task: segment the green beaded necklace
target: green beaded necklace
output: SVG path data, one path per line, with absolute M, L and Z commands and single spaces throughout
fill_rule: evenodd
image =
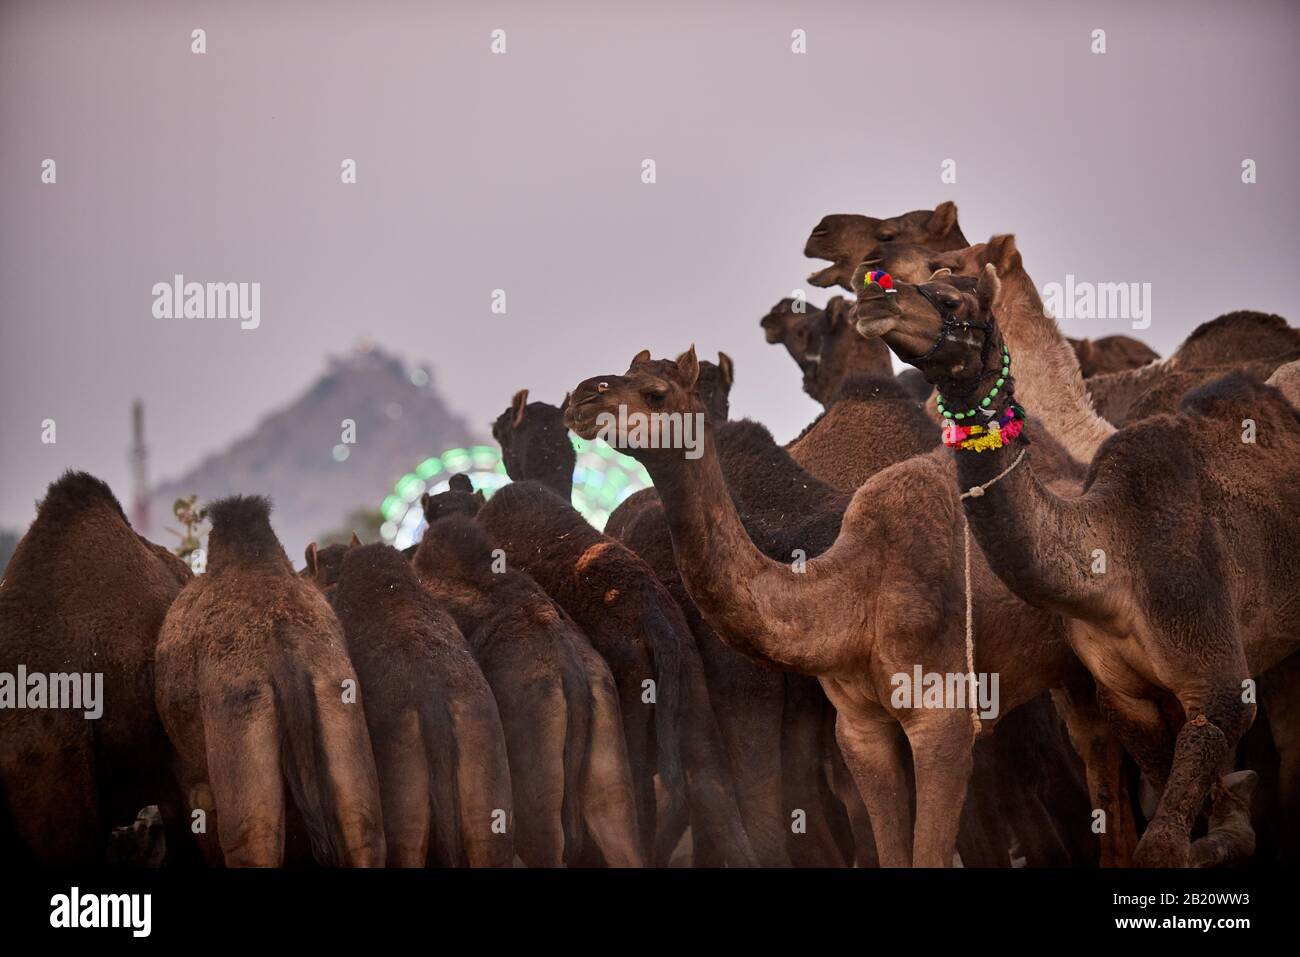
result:
M 1007 346 L 1003 344 L 1003 361 L 1000 374 L 995 383 L 988 393 L 980 402 L 980 410 L 988 410 L 1009 375 L 1011 358 Z M 977 409 L 972 408 L 962 412 L 954 412 L 949 410 L 943 396 L 939 394 L 937 400 L 937 408 L 944 419 L 962 420 L 972 418 L 976 415 Z M 985 416 L 992 415 L 991 411 L 984 411 Z

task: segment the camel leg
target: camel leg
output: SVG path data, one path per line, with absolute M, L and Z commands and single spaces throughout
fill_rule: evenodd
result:
M 864 801 L 852 777 L 834 735 L 834 717 L 832 712 L 830 733 L 830 767 L 826 773 L 835 798 L 840 802 L 848 819 L 853 845 L 851 849 L 854 867 L 876 868 L 880 866 L 871 821 Z
M 217 815 L 216 828 L 224 860 L 228 867 L 278 867 L 283 864 L 285 840 L 284 776 L 281 765 L 281 731 L 276 719 L 269 687 L 261 695 L 236 712 L 225 702 L 205 697 L 201 706 L 209 785 Z
M 723 645 L 712 633 L 693 630 L 704 668 L 709 694 L 735 788 L 740 817 L 760 866 L 771 867 L 790 866 L 786 848 L 786 830 L 782 808 L 782 763 L 781 740 L 785 687 L 784 674 L 749 660 Z
M 1105 867 L 1130 867 L 1137 844 L 1137 825 L 1124 767 L 1124 749 L 1115 730 L 1104 717 L 1096 699 L 1096 690 L 1090 680 L 1053 693 L 1054 700 L 1066 724 L 1072 743 L 1084 764 L 1089 798 L 1094 814 L 1100 810 L 1104 815 L 1094 826 L 1100 826 L 1100 866 Z
M 946 709 L 918 712 L 903 726 L 912 749 L 916 786 L 916 816 L 914 846 L 914 867 L 952 867 L 961 812 L 972 771 L 974 732 L 966 709 Z
M 1269 727 L 1279 760 L 1277 794 L 1282 859 L 1286 862 L 1300 861 L 1300 654 L 1295 654 L 1260 677 L 1260 690 L 1269 720 Z
M 370 726 L 379 785 L 388 867 L 425 867 L 432 821 L 432 805 L 430 791 L 430 775 L 418 715 L 412 710 L 385 727 Z
M 1188 865 L 1190 854 L 1190 832 L 1212 786 L 1226 771 L 1238 739 L 1253 719 L 1254 707 L 1242 701 L 1240 681 L 1218 685 L 1205 693 L 1180 696 L 1187 720 L 1177 735 L 1171 770 L 1155 813 L 1139 842 L 1134 864 L 1143 867 L 1183 867 Z
M 780 783 L 784 812 L 781 816 L 791 862 L 798 867 L 844 867 L 845 859 L 833 836 L 825 809 L 826 800 L 834 797 L 824 793 L 826 782 L 821 760 L 828 714 L 833 721 L 833 712 L 815 679 L 787 672 L 785 678 L 785 705 L 782 718 Z M 806 827 L 801 834 L 790 829 L 791 814 L 802 810 Z
M 868 809 L 881 867 L 909 867 L 912 863 L 912 829 L 910 825 L 910 798 L 906 770 L 905 738 L 898 723 L 882 712 L 879 716 L 857 713 L 850 715 L 841 709 L 836 722 L 836 734 L 844 759 Z
M 639 839 L 633 781 L 620 714 L 617 688 L 608 666 L 592 648 L 575 643 L 575 649 L 582 661 L 590 690 L 589 744 L 582 779 L 582 805 L 584 822 L 606 865 L 612 867 L 643 867 L 644 853 Z

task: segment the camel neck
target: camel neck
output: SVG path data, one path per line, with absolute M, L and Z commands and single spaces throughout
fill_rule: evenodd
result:
M 745 529 L 724 478 L 714 442 L 712 425 L 705 428 L 702 456 L 690 460 L 679 450 L 662 450 L 643 459 L 664 509 L 678 570 L 690 596 L 706 620 L 731 647 L 785 669 L 810 674 L 824 673 L 837 664 L 830 633 L 809 618 L 832 604 L 833 576 L 825 573 L 818 582 L 805 581 L 819 576 L 792 574 L 790 567 L 769 559 L 754 544 Z
M 1001 291 L 994 307 L 1000 331 L 1015 358 L 1015 388 L 1017 399 L 1031 417 L 1045 426 L 1075 460 L 1085 464 L 1091 461 L 1101 443 L 1114 432 L 1114 427 L 1095 413 L 1075 355 L 1053 318 L 1045 313 L 1041 298 L 1023 267 L 1015 267 L 1003 277 Z

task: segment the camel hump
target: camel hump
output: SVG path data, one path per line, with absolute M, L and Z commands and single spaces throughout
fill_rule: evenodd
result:
M 1187 392 L 1179 402 L 1179 411 L 1211 418 L 1228 418 L 1233 420 L 1253 409 L 1257 411 L 1269 403 L 1287 405 L 1286 401 L 1278 390 L 1255 380 L 1240 370 L 1235 370 Z
M 64 519 L 80 510 L 96 505 L 108 505 L 129 527 L 129 521 L 118 500 L 108 485 L 102 480 L 84 471 L 68 470 L 48 487 L 46 496 L 38 506 L 38 519 Z

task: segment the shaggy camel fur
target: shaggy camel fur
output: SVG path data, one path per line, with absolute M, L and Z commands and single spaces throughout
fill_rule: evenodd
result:
M 719 466 L 712 428 L 706 425 L 703 457 L 691 461 L 675 449 L 628 449 L 649 469 L 668 515 L 678 567 L 694 602 L 724 641 L 780 667 L 818 676 L 837 710 L 838 741 L 868 808 L 882 866 L 949 866 L 971 766 L 973 725 L 966 707 L 912 707 L 897 694 L 897 676 L 912 675 L 914 667 L 944 675 L 967 674 L 962 624 L 960 509 L 944 457 L 921 455 L 885 469 L 855 493 L 834 544 L 820 556 L 788 565 L 770 560 L 756 548 L 739 517 Z M 1064 642 L 1060 619 L 1016 603 L 982 563 L 976 561 L 975 671 L 1000 674 L 1000 716 L 1051 688 L 1078 690 L 1081 670 Z M 580 382 L 569 403 L 566 422 L 581 436 L 595 435 L 597 415 L 623 405 L 630 411 L 692 412 L 700 406 L 692 390 L 699 373 L 693 350 L 674 363 L 654 363 L 643 351 L 624 376 L 601 376 Z M 1086 740 L 1092 786 L 1114 778 L 1098 764 L 1105 738 L 1097 717 L 1070 708 L 1075 736 Z M 905 738 L 910 742 L 916 777 L 916 821 L 910 825 Z M 1115 790 L 1097 795 L 1112 822 L 1123 822 L 1125 798 Z M 923 527 L 912 520 L 916 514 L 933 517 Z
M 1254 717 L 1254 700 L 1243 692 L 1248 678 L 1278 664 L 1295 649 L 1300 631 L 1300 607 L 1294 602 L 1300 533 L 1300 417 L 1278 392 L 1234 372 L 1185 396 L 1176 416 L 1155 416 L 1110 435 L 1095 452 L 1082 496 L 1066 498 L 1045 484 L 1034 452 L 1017 442 L 987 453 L 956 452 L 958 482 L 963 489 L 1000 479 L 964 505 L 971 529 L 1000 577 L 1024 599 L 1069 616 L 1069 643 L 1100 684 L 1099 692 L 1130 750 L 1162 797 L 1136 851 L 1137 864 L 1174 867 L 1203 860 L 1190 843 L 1191 830 L 1207 796 L 1213 797 L 1217 816 L 1241 781 L 1224 778 L 1237 740 Z M 1002 365 L 1003 337 L 995 318 L 1000 291 L 999 268 L 990 261 L 977 279 L 946 277 L 918 286 L 900 282 L 888 301 L 875 285 L 862 292 L 857 310 L 859 332 L 883 337 L 897 355 L 919 367 L 944 395 L 960 404 L 978 400 Z M 1074 447 L 1083 452 L 1093 437 L 1108 431 L 1085 403 L 1066 408 L 1072 389 L 1062 387 L 1055 415 L 1075 418 Z M 1006 377 L 992 410 L 999 415 L 1017 393 L 1017 380 Z M 1256 441 L 1243 440 L 1243 422 L 1248 419 L 1257 427 Z M 1039 314 L 1044 342 L 1059 331 Z M 1106 573 L 1097 572 L 1098 552 L 1104 556 Z
M 1142 341 L 1123 335 L 1112 335 L 1095 339 L 1067 339 L 1074 351 L 1084 378 L 1138 368 L 1159 359 L 1159 355 Z
M 0 819 L 7 822 L 5 838 L 18 844 L 9 858 L 47 865 L 103 864 L 112 824 L 129 824 L 144 805 L 158 804 L 175 820 L 184 802 L 171 777 L 171 749 L 153 706 L 153 657 L 159 629 L 170 603 L 191 575 L 183 561 L 136 535 L 108 485 L 84 472 L 68 472 L 50 486 L 33 523 L 16 548 L 0 585 L 0 673 L 16 676 L 20 665 L 31 675 L 103 673 L 100 718 L 86 719 L 86 708 L 18 709 L 0 687 Z M 178 845 L 188 830 L 182 817 L 174 831 Z
M 344 550 L 333 600 L 359 680 L 377 769 L 389 865 L 398 867 L 447 866 L 511 866 L 514 850 L 524 845 L 522 820 L 512 812 L 512 773 L 496 701 L 457 624 L 424 590 L 406 560 L 391 546 L 356 544 Z
M 492 427 L 514 482 L 498 491 L 478 514 L 488 534 L 504 550 L 511 564 L 531 575 L 578 624 L 610 666 L 619 687 L 625 735 L 637 793 L 638 819 L 644 846 L 653 848 L 653 861 L 665 863 L 689 816 L 697 839 L 716 848 L 721 862 L 751 867 L 757 860 L 741 823 L 719 730 L 710 704 L 702 663 L 679 608 L 648 567 L 627 548 L 595 530 L 568 502 L 575 457 L 571 443 L 555 441 L 566 432 L 555 407 L 529 402 L 524 390 Z M 657 767 L 663 792 L 658 814 L 653 773 Z
M 426 590 L 451 612 L 464 634 L 496 697 L 504 727 L 517 815 L 516 852 L 529 867 L 579 863 L 586 823 L 609 866 L 641 866 L 631 773 L 618 712 L 617 692 L 611 673 L 576 626 L 529 576 L 494 561 L 493 548 L 481 526 L 465 515 L 449 515 L 428 526 L 412 563 Z M 468 477 L 455 476 L 452 490 L 466 492 Z
M 157 710 L 179 757 L 177 774 L 192 809 L 205 812 L 208 830 L 199 839 L 210 862 L 238 866 L 279 866 L 285 858 L 286 786 L 310 836 L 314 856 L 322 865 L 383 866 L 385 844 L 374 758 L 361 705 L 346 693 L 357 684 L 338 620 L 320 591 L 296 576 L 270 526 L 268 501 L 258 497 L 233 497 L 213 503 L 207 511 L 211 524 L 207 573 L 189 582 L 176 598 L 163 623 L 157 647 Z

